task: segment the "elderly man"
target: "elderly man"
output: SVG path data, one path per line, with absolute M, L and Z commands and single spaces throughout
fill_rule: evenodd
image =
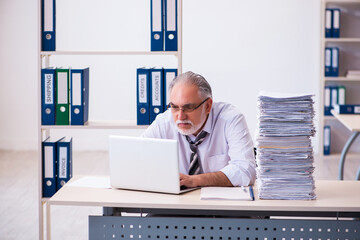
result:
M 191 72 L 187 72 L 180 75 L 172 81 L 169 87 L 170 97 L 171 101 L 168 106 L 168 110 L 162 114 L 158 115 L 156 119 L 143 134 L 143 137 L 170 139 L 175 139 L 179 142 L 180 174 L 180 185 L 188 187 L 211 186 L 245 186 L 253 184 L 256 178 L 255 169 L 255 163 L 252 140 L 248 130 L 245 118 L 235 107 L 227 103 L 213 102 L 211 88 L 208 82 L 201 75 Z

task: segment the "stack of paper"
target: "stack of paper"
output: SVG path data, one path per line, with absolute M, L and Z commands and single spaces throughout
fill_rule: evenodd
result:
M 359 78 L 360 76 L 360 70 L 348 70 L 346 73 L 346 77 L 349 78 Z
M 313 149 L 310 137 L 314 136 L 315 130 L 313 121 L 314 113 L 312 94 L 299 95 L 289 94 L 269 93 L 261 92 L 258 98 L 258 127 L 256 136 L 257 154 L 257 175 L 258 197 L 262 199 L 287 199 L 296 200 L 315 199 L 313 173 L 314 169 L 313 164 Z

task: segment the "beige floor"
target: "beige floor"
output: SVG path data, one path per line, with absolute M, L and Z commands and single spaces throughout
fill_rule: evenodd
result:
M 0 240 L 25 239 L 38 239 L 38 174 L 37 152 L 32 152 L 0 151 Z M 88 234 L 87 223 L 89 214 L 97 215 L 102 213 L 102 208 L 95 207 L 52 206 L 52 239 L 72 240 L 73 239 L 88 239 Z M 74 152 L 73 159 L 74 159 L 73 172 L 74 175 L 82 174 L 101 175 L 108 175 L 109 172 L 107 160 L 107 152 Z M 316 179 L 337 179 L 338 165 L 338 159 L 334 158 L 325 161 L 318 159 L 315 162 L 316 171 L 314 175 Z M 345 180 L 354 179 L 356 174 L 357 169 L 360 165 L 360 159 L 351 157 L 347 159 L 345 167 Z

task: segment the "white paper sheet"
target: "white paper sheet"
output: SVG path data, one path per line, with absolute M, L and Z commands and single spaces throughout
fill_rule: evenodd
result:
M 69 183 L 68 182 L 68 186 L 75 187 L 81 187 L 98 188 L 109 189 L 111 188 L 110 181 L 110 177 L 91 176 L 85 176 L 73 182 Z
M 253 193 L 251 188 L 249 187 L 204 187 L 202 188 L 201 189 L 201 200 L 249 200 L 249 201 L 253 200 Z

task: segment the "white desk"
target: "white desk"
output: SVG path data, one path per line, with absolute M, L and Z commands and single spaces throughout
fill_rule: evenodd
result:
M 47 214 L 50 210 L 51 205 L 66 205 L 89 206 L 116 207 L 123 209 L 124 212 L 165 213 L 169 214 L 194 215 L 245 216 L 257 216 L 261 215 L 270 216 L 294 216 L 335 217 L 360 217 L 360 181 L 316 181 L 316 190 L 317 200 L 297 201 L 299 200 L 261 200 L 257 199 L 257 191 L 254 187 L 255 201 L 200 200 L 200 189 L 180 195 L 176 195 L 123 190 L 70 187 L 66 185 L 51 198 L 48 202 Z M 150 224 L 151 219 L 155 219 L 156 224 L 165 224 L 158 221 L 172 222 L 174 218 L 145 218 L 123 217 L 99 217 L 109 221 L 116 221 L 120 220 L 128 223 L 130 220 L 132 226 L 135 220 L 144 224 Z M 179 217 L 177 220 L 195 224 L 203 223 L 208 221 L 212 224 L 216 221 L 231 221 L 219 218 L 203 219 L 200 221 L 196 218 L 187 217 L 183 219 Z M 346 224 L 355 224 L 356 228 L 354 231 L 360 232 L 360 221 L 343 221 Z M 230 224 L 238 223 L 244 221 L 260 221 L 253 219 L 232 219 Z M 261 224 L 280 224 L 278 221 L 263 219 Z M 48 230 L 48 239 L 50 239 L 50 214 L 47 218 Z M 286 219 L 282 224 L 289 224 L 293 222 Z M 127 224 L 111 224 L 111 225 L 122 226 Z M 306 223 L 315 226 L 314 221 Z M 326 226 L 331 226 L 331 222 L 326 222 Z M 249 224 L 254 222 L 247 222 L 243 224 Z M 338 225 L 342 221 L 336 221 Z M 99 224 L 104 227 L 107 224 Z M 281 234 L 277 232 L 271 234 Z M 128 229 L 132 231 L 135 229 Z M 261 232 L 254 232 L 258 234 Z M 227 239 L 234 235 L 229 236 Z
M 331 112 L 334 116 L 337 119 L 346 127 L 352 132 L 352 134 L 344 146 L 341 155 L 339 163 L 339 180 L 343 180 L 343 171 L 347 152 L 355 140 L 358 136 L 360 132 L 360 115 L 356 114 L 340 114 L 336 113 L 333 109 Z M 356 177 L 357 180 L 360 180 L 360 166 L 359 168 Z

